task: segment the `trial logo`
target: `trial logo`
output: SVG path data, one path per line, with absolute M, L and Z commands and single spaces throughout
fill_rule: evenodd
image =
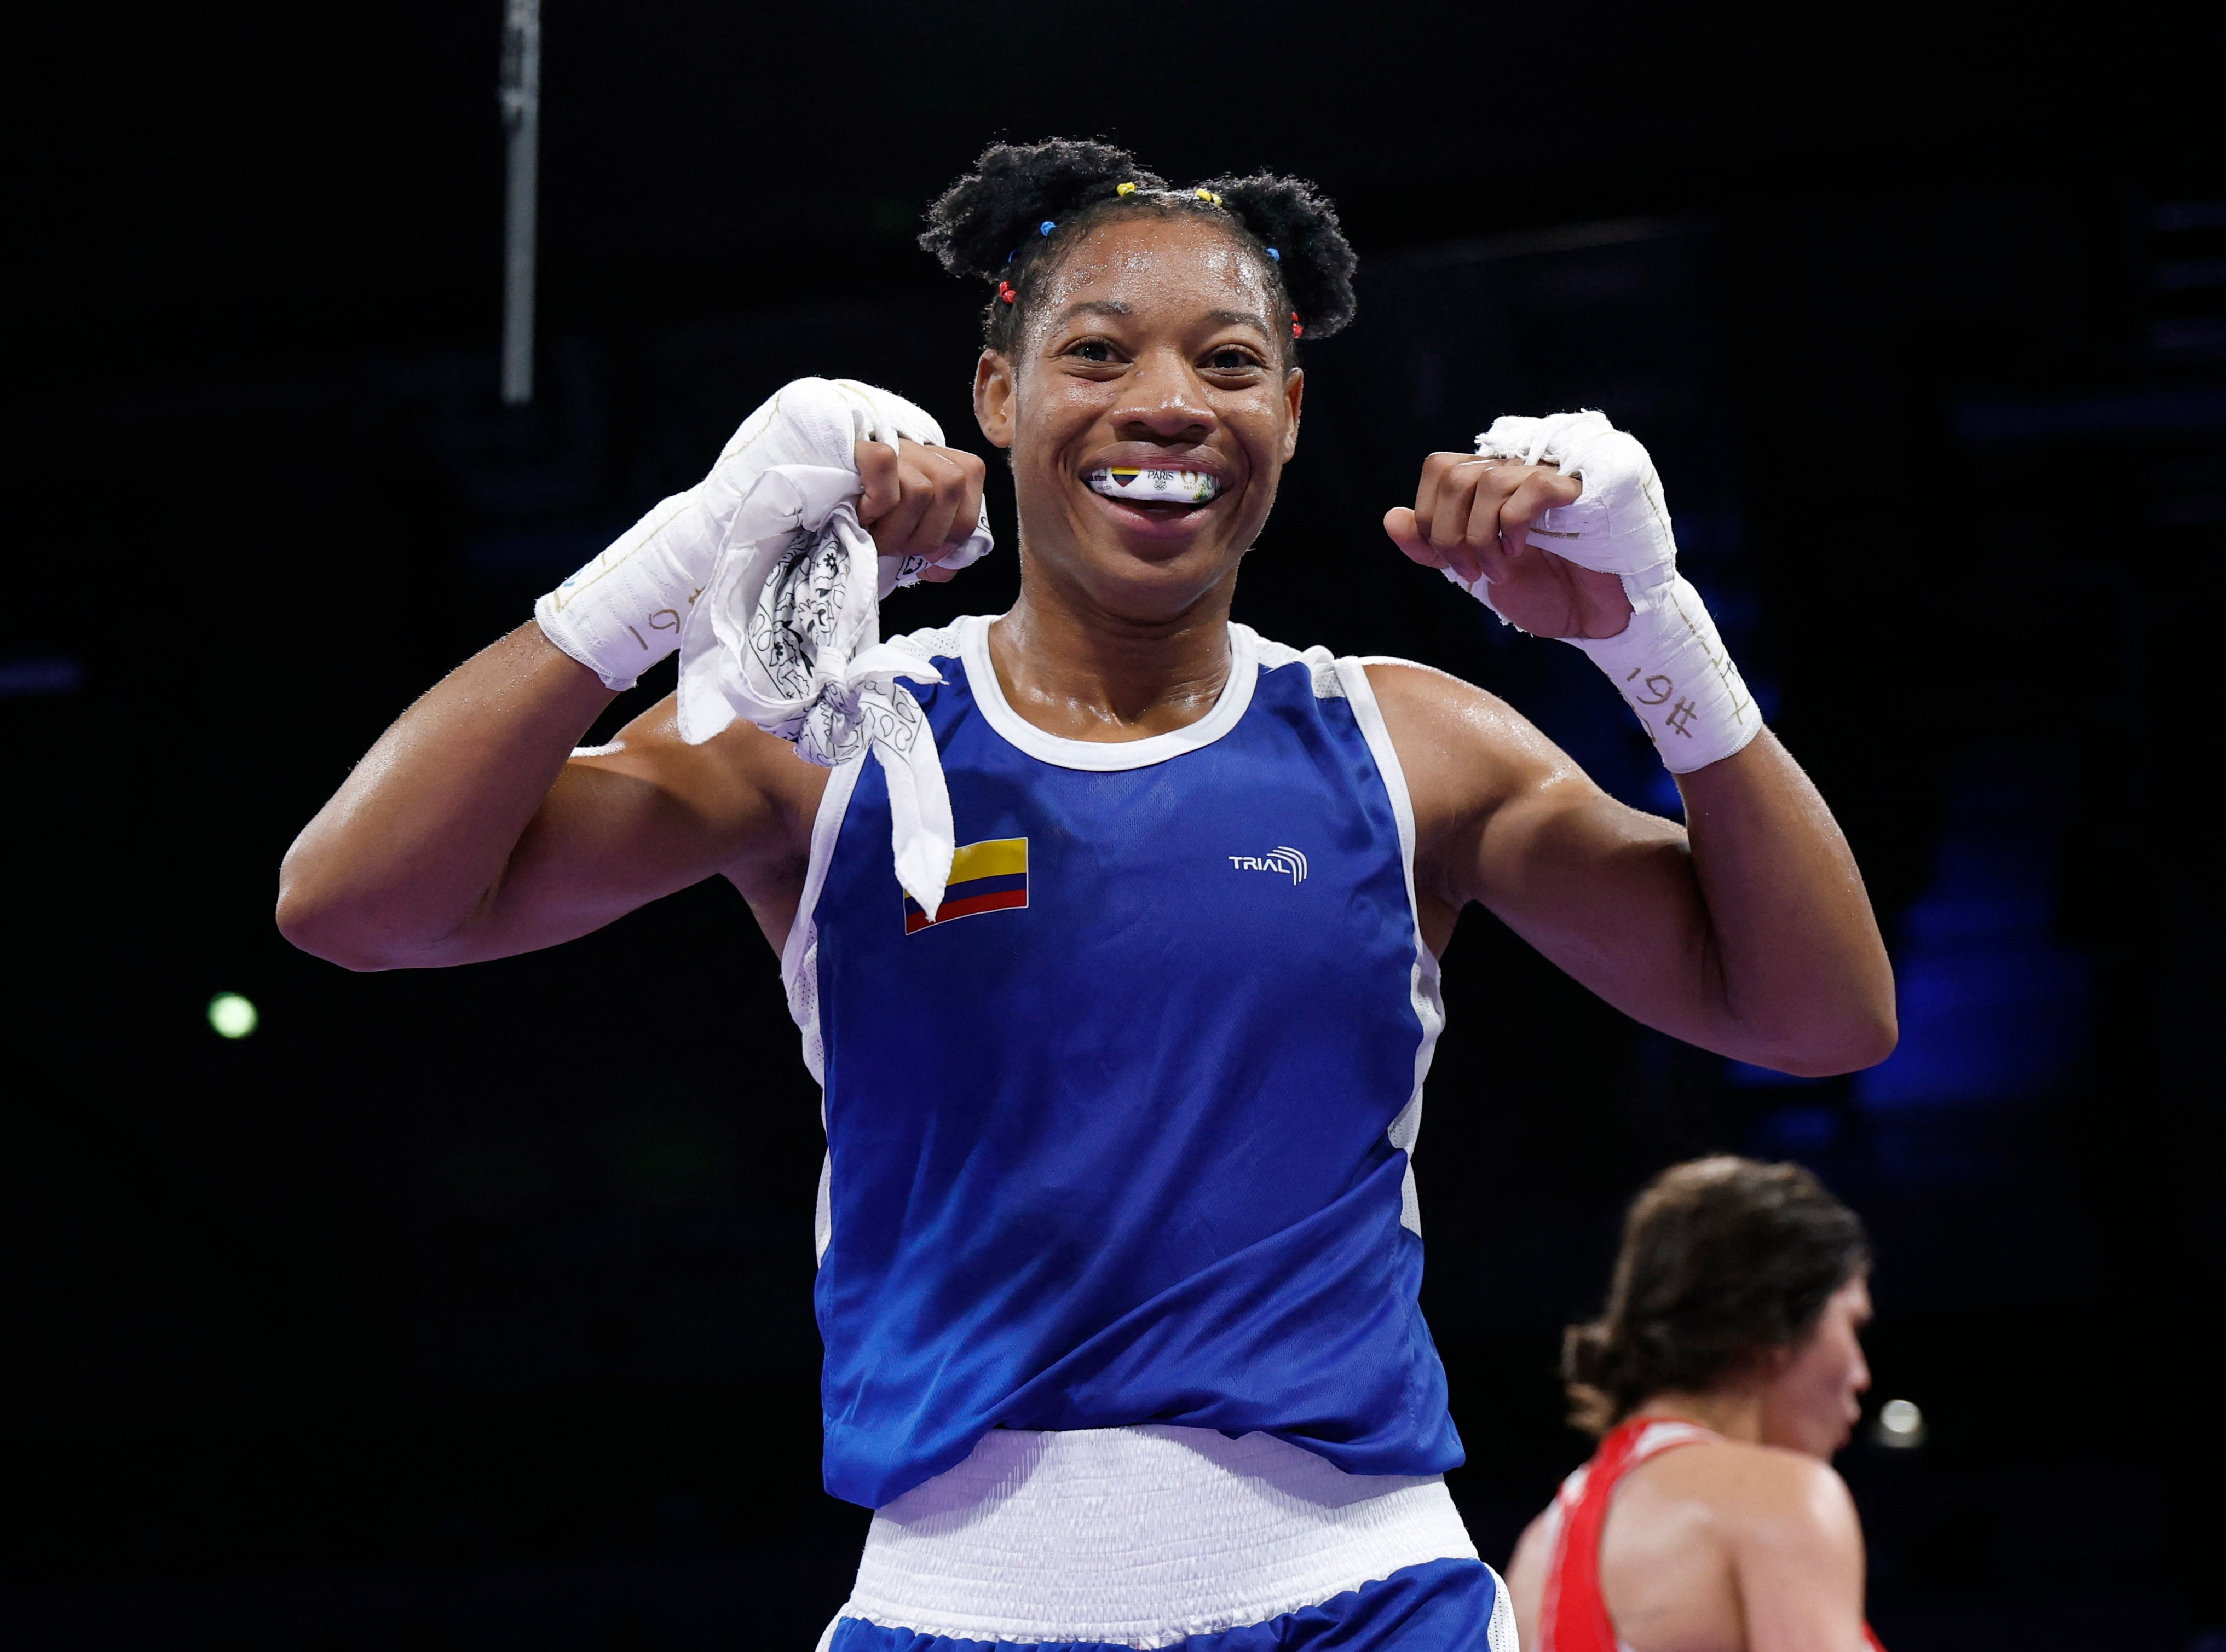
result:
M 1294 886 L 1307 879 L 1309 874 L 1307 858 L 1302 851 L 1288 846 L 1280 846 L 1265 855 L 1231 855 L 1227 857 L 1235 870 L 1265 872 L 1290 878 Z

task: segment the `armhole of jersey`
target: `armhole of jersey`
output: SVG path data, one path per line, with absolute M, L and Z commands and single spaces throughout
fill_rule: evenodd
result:
M 1415 1057 L 1415 1077 L 1409 1100 L 1386 1133 L 1393 1147 L 1409 1156 L 1402 1191 L 1401 1224 L 1420 1236 L 1419 1198 L 1412 1163 L 1421 1118 L 1424 1086 L 1444 1020 L 1438 960 L 1423 938 L 1415 874 L 1416 834 L 1410 797 L 1402 769 L 1365 669 L 1370 663 L 1406 664 L 1402 661 L 1347 657 L 1336 661 L 1339 678 L 1384 785 L 1396 823 L 1413 933 L 1414 957 L 1410 977 L 1410 995 L 1421 1032 Z
M 1510 1596 L 1504 1577 L 1494 1569 L 1487 1566 L 1494 1590 L 1494 1602 L 1486 1629 L 1486 1652 L 1520 1652 L 1517 1624 Z
M 818 938 L 816 913 L 850 800 L 868 755 L 863 753 L 832 770 L 814 820 L 805 886 L 782 953 L 781 975 L 792 1016 L 799 1030 L 805 1065 L 823 1091 L 821 1109 L 823 1133 L 827 1126 L 824 1052 L 818 1002 Z M 925 629 L 888 639 L 889 644 L 925 661 L 961 656 L 960 639 L 966 627 L 987 624 L 987 620 L 968 616 L 946 627 Z M 823 1261 L 831 1241 L 831 1144 L 823 1157 L 815 1204 L 814 1236 L 816 1261 Z
M 801 1035 L 804 1060 L 814 1080 L 823 1087 L 822 1124 L 826 1128 L 824 1046 L 818 1015 L 818 951 L 816 912 L 849 801 L 867 757 L 862 753 L 831 770 L 813 825 L 805 886 L 781 956 L 782 977 L 789 1007 Z M 814 1225 L 815 1263 L 823 1261 L 831 1240 L 831 1147 L 824 1153 L 815 1202 Z
M 804 1059 L 815 1081 L 824 1086 L 824 1054 L 819 1026 L 817 978 L 817 938 L 816 912 L 847 809 L 865 759 L 862 754 L 832 769 L 813 823 L 805 886 L 782 952 L 781 975 L 792 1015 L 802 1034 Z

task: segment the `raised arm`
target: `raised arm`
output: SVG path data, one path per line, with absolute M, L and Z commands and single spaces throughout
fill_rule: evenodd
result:
M 1593 477 L 1485 455 L 1433 454 L 1415 508 L 1391 511 L 1386 529 L 1413 559 L 1446 569 L 1523 630 L 1576 642 L 1606 668 L 1670 759 L 1685 804 L 1685 827 L 1616 803 L 1513 710 L 1485 692 L 1416 666 L 1370 668 L 1415 802 L 1418 893 L 1442 937 L 1466 901 L 1482 902 L 1568 972 L 1631 1015 L 1677 1038 L 1753 1064 L 1805 1076 L 1850 1071 L 1883 1059 L 1897 1037 L 1892 969 L 1851 851 L 1819 793 L 1759 717 L 1692 588 L 1676 575 L 1666 511 L 1642 448 L 1588 415 L 1644 469 Z M 1569 560 L 1581 550 L 1609 566 L 1596 569 Z
M 594 930 L 639 905 L 725 870 L 765 916 L 779 905 L 785 872 L 801 855 L 824 772 L 798 762 L 785 744 L 743 724 L 697 747 L 679 740 L 668 700 L 629 727 L 609 747 L 574 756 L 574 745 L 614 696 L 594 672 L 560 651 L 529 623 L 460 666 L 391 726 L 293 844 L 282 867 L 278 925 L 296 945 L 354 969 L 425 967 L 467 963 L 543 947 Z
M 824 772 L 798 761 L 788 744 L 742 724 L 695 747 L 680 739 L 670 699 L 630 725 L 610 747 L 581 753 L 573 749 L 618 689 L 665 652 L 703 581 L 740 486 L 735 475 L 761 409 L 703 485 L 659 506 L 604 555 L 542 602 L 536 619 L 461 665 L 392 725 L 294 843 L 282 867 L 278 925 L 296 945 L 354 969 L 458 964 L 546 946 L 591 931 L 651 900 L 722 871 L 741 887 L 777 947 L 792 915 Z M 857 442 L 858 513 L 884 555 L 946 559 L 967 540 L 978 518 L 983 464 L 976 456 L 905 441 Z
M 1686 827 L 1618 803 L 1515 711 L 1484 691 L 1418 666 L 1377 664 L 1369 670 L 1407 776 L 1418 823 L 1417 889 L 1433 943 L 1442 946 L 1462 905 L 1479 901 L 1564 970 L 1626 1013 L 1674 1037 L 1746 1062 L 1807 1076 L 1851 1071 L 1881 1060 L 1894 1043 L 1891 972 L 1853 856 L 1816 788 L 1767 730 L 1738 753 L 1679 779 L 1689 817 Z

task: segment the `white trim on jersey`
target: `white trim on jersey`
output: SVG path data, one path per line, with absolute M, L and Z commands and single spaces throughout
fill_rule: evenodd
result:
M 1415 878 L 1416 833 L 1409 786 L 1365 668 L 1371 664 L 1407 664 L 1411 663 L 1389 657 L 1349 657 L 1337 661 L 1338 671 L 1358 722 L 1383 780 L 1396 821 L 1409 902 L 1414 919 L 1415 960 L 1410 978 L 1410 995 L 1423 1032 L 1415 1052 L 1414 1083 L 1409 1101 L 1386 1132 L 1393 1147 L 1409 1156 L 1402 1187 L 1402 1224 L 1420 1236 L 1419 1194 L 1412 1164 L 1421 1119 L 1425 1083 L 1445 1022 L 1439 961 L 1424 939 Z
M 1317 699 L 1342 698 L 1346 697 L 1333 658 L 1326 648 L 1316 645 L 1303 651 L 1262 638 L 1256 639 L 1261 669 L 1269 672 L 1294 664 L 1304 664 L 1309 670 L 1313 694 Z
M 1077 740 L 1053 735 L 1028 722 L 1007 702 L 989 652 L 989 618 L 976 616 L 957 621 L 964 664 L 976 703 L 995 732 L 1020 751 L 1039 761 L 1069 769 L 1096 772 L 1129 770 L 1154 765 L 1211 745 L 1235 728 L 1252 700 L 1259 676 L 1260 638 L 1247 626 L 1232 622 L 1228 626 L 1231 656 L 1230 674 L 1216 703 L 1205 717 L 1180 729 L 1139 740 L 1110 742 Z
M 801 1034 L 804 1061 L 815 1081 L 823 1086 L 822 1121 L 825 1129 L 824 1059 L 817 1005 L 817 935 L 816 911 L 848 805 L 867 757 L 864 753 L 831 770 L 814 821 L 805 881 L 783 950 L 780 970 L 789 1007 Z M 814 1218 L 815 1258 L 823 1260 L 831 1238 L 831 1151 L 824 1154 L 818 1183 Z
M 819 1033 L 817 999 L 817 931 L 816 912 L 849 800 L 865 761 L 862 754 L 832 768 L 814 820 L 805 884 L 781 956 L 781 976 L 792 1015 L 804 1036 L 804 1059 L 814 1079 L 824 1085 L 824 1050 Z

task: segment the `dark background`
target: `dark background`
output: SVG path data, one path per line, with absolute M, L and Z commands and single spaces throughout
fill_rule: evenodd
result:
M 12 317 L 10 600 L 0 605 L 0 707 L 10 745 L 10 1079 L 0 1121 L 0 1642 L 139 1649 L 806 1647 L 844 1593 L 866 1516 L 818 1491 L 810 1230 L 819 1125 L 770 955 L 731 889 L 706 884 L 556 952 L 442 975 L 351 975 L 289 950 L 269 921 L 279 855 L 387 720 L 659 496 L 692 483 L 748 408 L 797 373 L 855 375 L 918 398 L 964 444 L 976 303 L 911 245 L 919 207 L 992 137 L 1107 132 L 1178 180 L 1262 165 L 1313 176 L 1338 198 L 1363 259 L 1356 327 L 1309 350 L 1305 441 L 1237 605 L 1271 637 L 1426 659 L 1505 694 L 1625 797 L 1676 806 L 1614 694 L 1574 651 L 1519 638 L 1393 552 L 1376 525 L 1432 448 L 1460 446 L 1496 412 L 1597 404 L 1654 448 L 1696 580 L 1781 732 L 1840 812 L 1897 950 L 1904 1045 L 1871 1074 L 1792 1083 L 1670 1044 L 1589 1000 L 1480 912 L 1456 935 L 1420 1172 L 1432 1255 L 1427 1296 L 1471 1454 L 1454 1490 L 1491 1560 L 1587 1449 L 1559 1420 L 1557 1329 L 1596 1306 L 1621 1204 L 1662 1165 L 1711 1148 L 1801 1159 L 1862 1210 L 1878 1242 L 1873 1395 L 1924 1407 L 1925 1443 L 1845 1454 L 1871 1542 L 1873 1617 L 1892 1649 L 2226 1646 L 2216 1329 L 2226 1250 L 2209 972 L 2216 562 L 2226 518 L 2226 203 L 2213 38 L 2178 12 L 1583 10 L 1228 5 L 1206 13 L 825 4 L 800 17 L 689 0 L 547 10 L 538 400 L 523 413 L 495 403 L 502 143 L 494 98 L 499 7 L 398 3 L 369 10 L 49 10 L 19 38 L 19 295 Z M 1010 600 L 1011 554 L 889 605 L 893 630 Z M 261 1030 L 226 1043 L 204 1018 L 213 992 L 252 997 Z

